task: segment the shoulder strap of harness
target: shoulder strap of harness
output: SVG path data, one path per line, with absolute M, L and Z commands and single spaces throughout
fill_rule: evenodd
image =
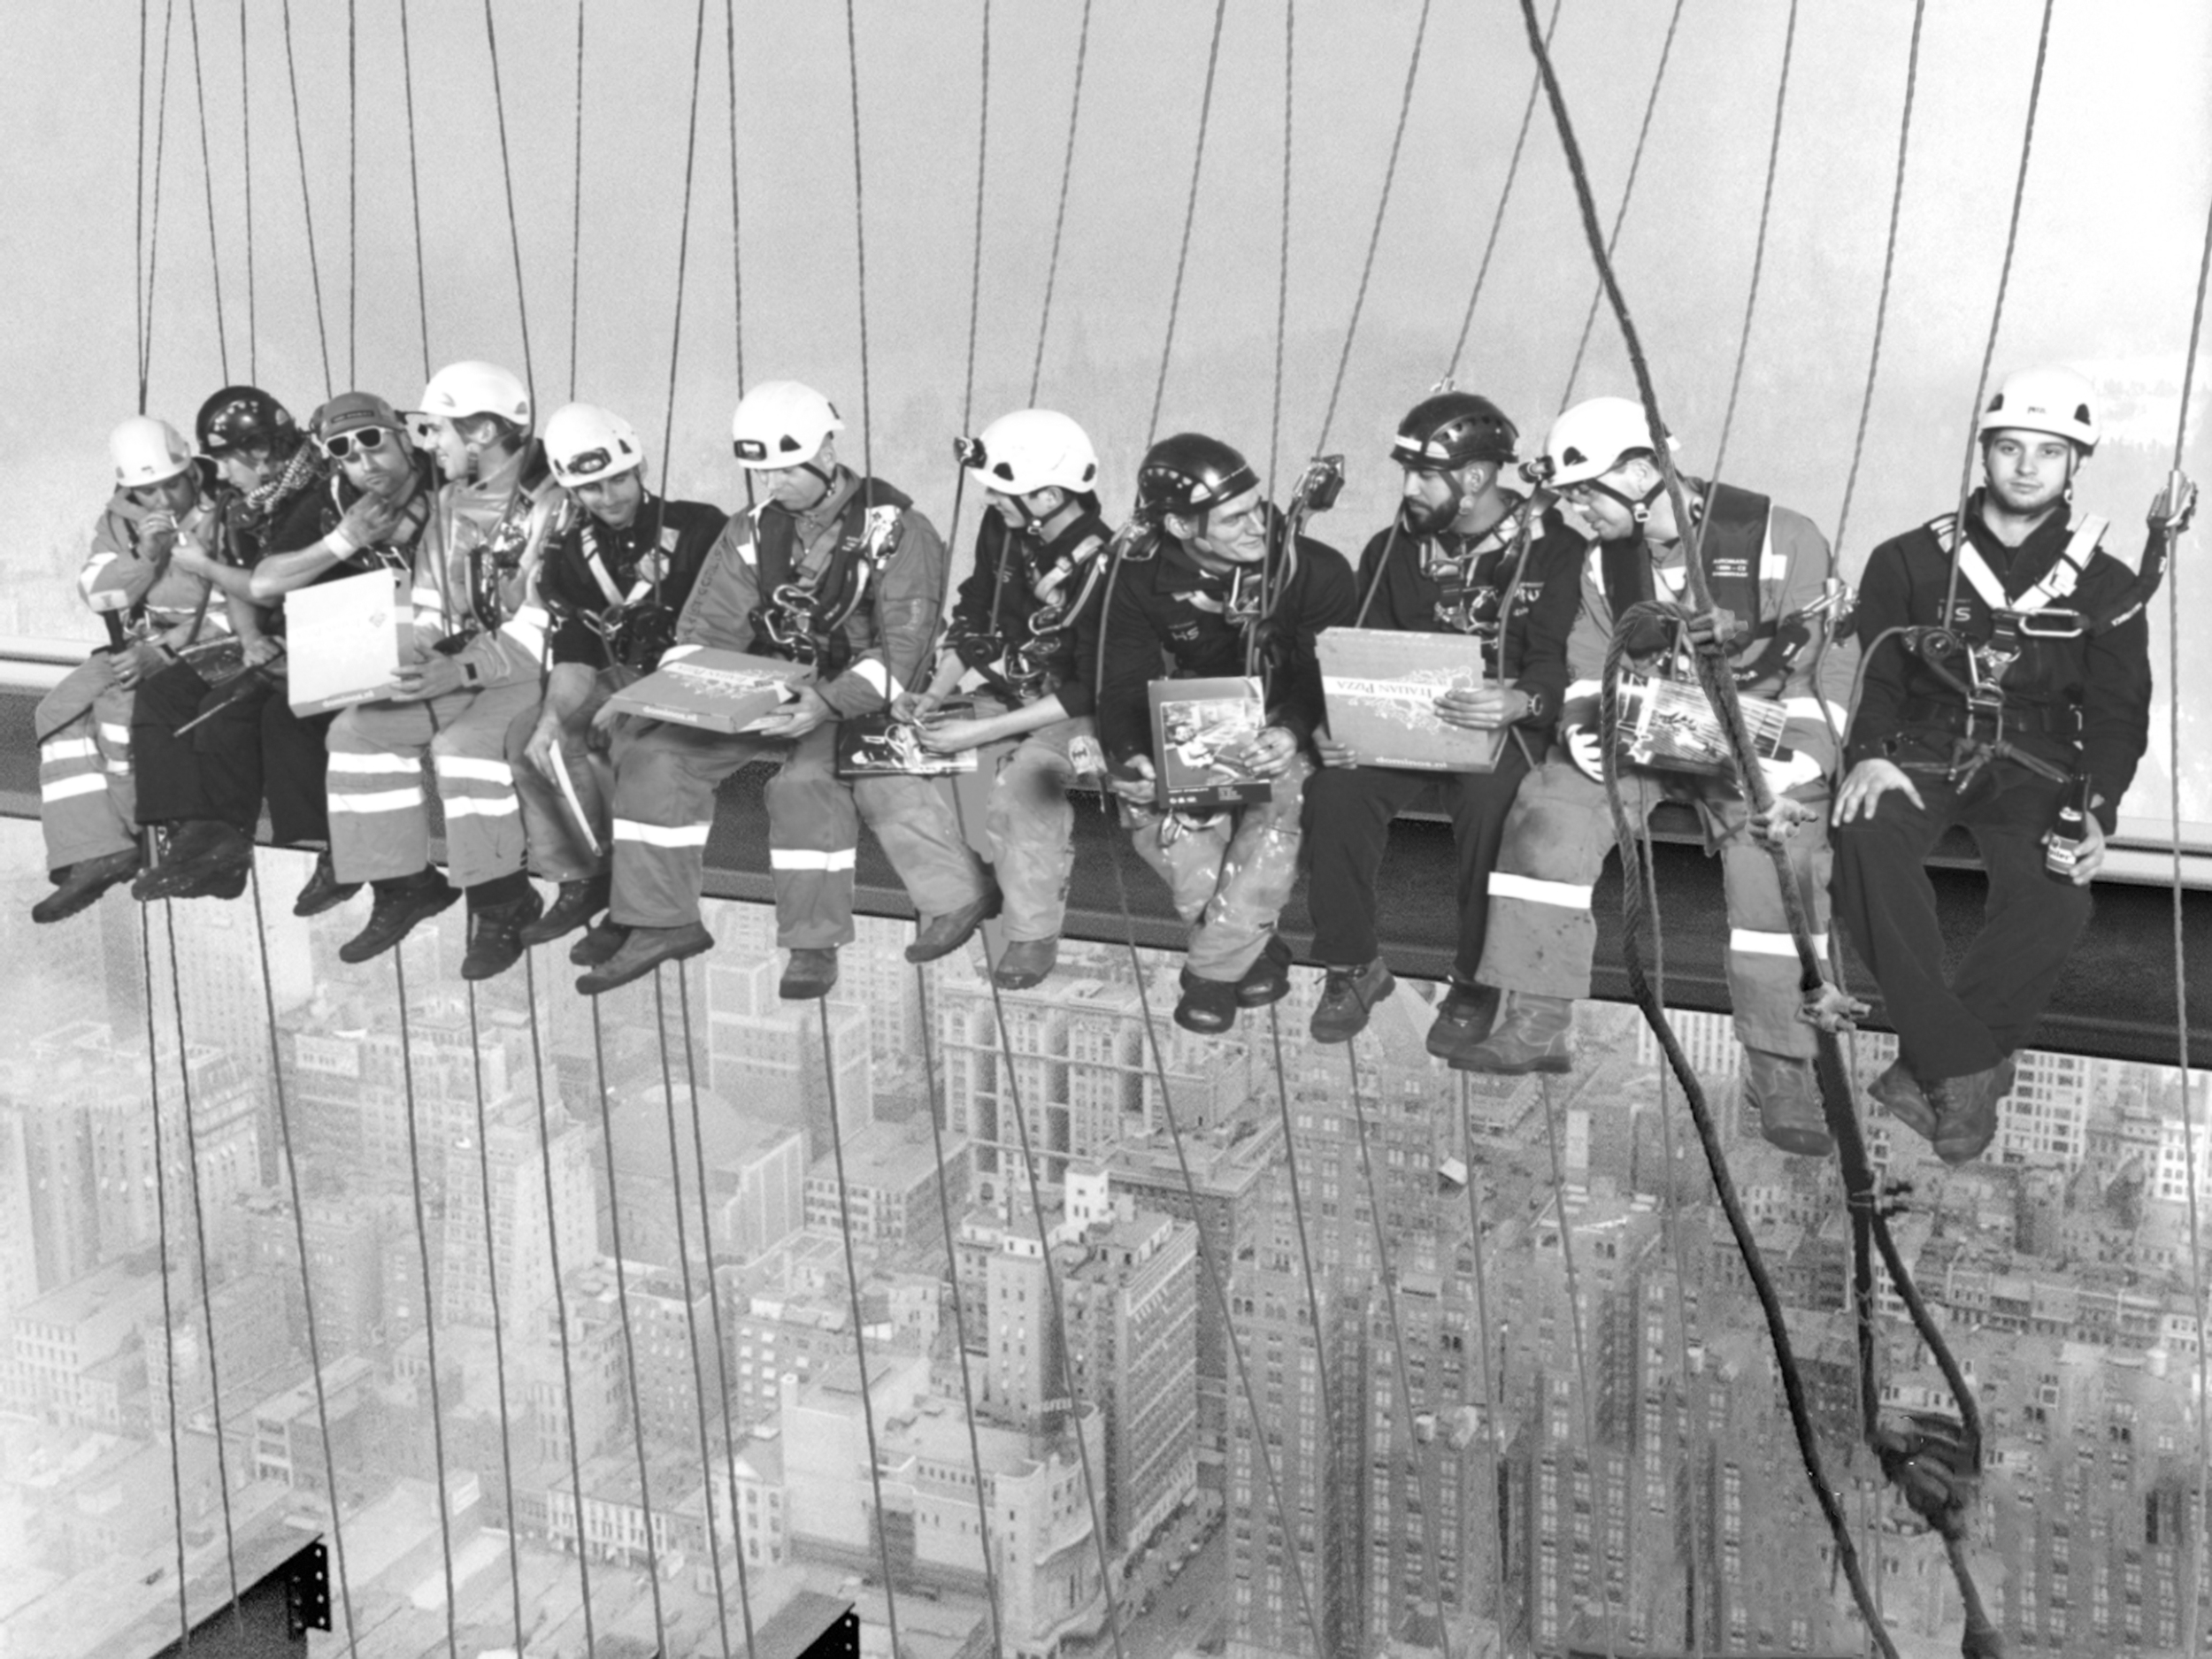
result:
M 1929 521 L 1925 527 L 1946 554 L 1955 558 L 1961 574 L 1991 611 L 2032 614 L 2070 598 L 2095 555 L 2108 522 L 2094 514 L 2076 514 L 2070 522 L 2070 539 L 2046 574 L 2016 599 L 2007 595 L 2002 583 L 1969 537 L 1960 536 L 1955 513 L 1947 513 Z

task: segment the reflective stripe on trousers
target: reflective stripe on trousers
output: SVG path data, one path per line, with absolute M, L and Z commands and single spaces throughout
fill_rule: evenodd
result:
M 34 730 L 39 733 L 41 815 L 50 872 L 78 862 L 128 850 L 136 843 L 135 791 L 130 756 L 129 725 L 134 694 L 115 683 L 109 656 L 98 653 L 68 674 L 42 700 L 34 716 Z
M 328 734 L 328 781 L 333 861 L 341 881 L 386 879 L 415 874 L 429 865 L 429 837 L 421 763 L 430 759 L 444 809 L 448 861 L 452 882 L 465 888 L 521 870 L 525 849 L 521 821 L 504 750 L 508 728 L 518 710 L 534 703 L 539 692 L 534 680 L 474 691 L 460 691 L 421 703 L 380 702 L 355 705 L 341 713 Z

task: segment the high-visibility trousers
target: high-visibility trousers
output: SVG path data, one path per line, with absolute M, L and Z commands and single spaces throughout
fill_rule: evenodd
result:
M 2065 787 L 2000 758 L 1962 790 L 1939 772 L 1910 772 L 1924 804 L 1917 808 L 1899 790 L 1884 794 L 1871 819 L 1859 818 L 1836 830 L 1838 916 L 1879 986 L 1883 1013 L 1899 1036 L 1901 1056 L 1916 1078 L 1926 1083 L 1986 1070 L 2027 1041 L 2094 909 L 2091 890 L 2047 873 L 2042 838 L 2055 817 Z M 1984 924 L 1947 981 L 1944 940 L 1924 859 L 1953 825 L 1964 825 L 1973 836 L 1988 879 Z M 1902 762 L 1948 760 L 1949 737 L 1908 733 L 1896 755 Z
M 1322 768 L 1304 786 L 1305 841 L 1310 867 L 1308 902 L 1315 928 L 1314 954 L 1325 966 L 1359 966 L 1375 959 L 1381 953 L 1376 930 L 1378 879 L 1393 818 L 1432 786 L 1440 791 L 1451 813 L 1455 852 L 1458 933 L 1453 974 L 1462 982 L 1473 983 L 1482 960 L 1486 934 L 1491 874 L 1502 849 L 1504 827 L 1529 764 L 1518 742 L 1508 740 L 1490 772 L 1446 773 L 1370 766 Z
M 1614 843 L 1614 829 L 1604 787 L 1588 778 L 1555 747 L 1546 761 L 1525 779 L 1508 820 L 1498 863 L 1490 879 L 1488 934 L 1479 979 L 1499 989 L 1569 999 L 1588 995 L 1596 928 L 1591 907 L 1593 888 Z M 1720 780 L 1622 768 L 1622 799 L 1632 822 L 1640 823 L 1664 799 L 1693 804 L 1703 820 L 1709 849 L 1720 854 L 1729 934 L 1727 971 L 1737 1035 L 1746 1047 L 1782 1056 L 1812 1056 L 1816 1048 L 1815 1027 L 1800 1018 L 1800 967 L 1772 855 L 1748 833 L 1748 806 Z M 1826 954 L 1831 856 L 1825 797 L 1806 803 L 1817 812 L 1786 841 L 1789 866 L 1821 952 Z
M 1074 809 L 1067 795 L 1077 776 L 1070 751 L 1075 739 L 1094 734 L 1093 719 L 1087 716 L 1056 722 L 984 750 L 979 767 L 991 775 L 982 820 L 1003 901 L 1001 921 L 1008 942 L 1027 942 L 1056 938 L 1062 931 L 1073 865 Z
M 1195 822 L 1148 808 L 1125 807 L 1124 818 L 1139 856 L 1167 882 L 1177 913 L 1191 926 L 1185 969 L 1195 979 L 1233 982 L 1243 978 L 1264 949 L 1294 882 L 1300 847 L 1302 789 L 1314 767 L 1302 750 L 1274 780 L 1270 796 Z
M 611 754 L 591 751 L 587 739 L 593 718 L 614 692 L 640 677 L 634 670 L 613 668 L 600 671 L 589 696 L 561 725 L 557 742 L 576 800 L 572 806 L 555 780 L 538 770 L 525 755 L 542 713 L 542 700 L 522 710 L 510 725 L 505 754 L 519 801 L 529 873 L 544 879 L 565 883 L 586 879 L 610 869 L 614 771 Z
M 128 850 L 136 841 L 135 795 L 130 749 L 130 725 L 134 693 L 116 683 L 109 655 L 101 651 L 71 672 L 41 702 L 34 712 L 34 730 L 40 751 L 41 815 L 50 873 L 71 864 Z
M 611 918 L 621 926 L 672 927 L 697 922 L 716 786 L 752 760 L 781 758 L 766 787 L 771 872 L 780 946 L 791 949 L 833 948 L 851 941 L 854 871 L 860 821 L 864 818 L 919 911 L 927 916 L 946 913 L 980 900 L 987 887 L 980 864 L 962 837 L 948 792 L 936 779 L 892 775 L 849 782 L 835 776 L 836 722 L 824 722 L 794 741 L 721 734 L 666 722 L 621 733 L 615 745 Z
M 518 803 L 505 752 L 508 730 L 519 710 L 535 704 L 541 687 L 534 679 L 413 703 L 383 701 L 357 704 L 342 711 L 329 731 L 327 782 L 333 864 L 341 882 L 398 879 L 419 872 L 429 864 L 429 833 L 421 768 L 428 758 L 444 814 L 447 858 L 451 881 L 465 888 L 522 871 L 526 851 Z

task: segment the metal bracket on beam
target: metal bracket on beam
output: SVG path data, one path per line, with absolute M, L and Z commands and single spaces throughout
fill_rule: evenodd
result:
M 286 1590 L 289 1634 L 297 1639 L 310 1630 L 329 1632 L 333 1629 L 327 1552 L 320 1539 L 317 1539 L 286 1562 L 281 1569 Z

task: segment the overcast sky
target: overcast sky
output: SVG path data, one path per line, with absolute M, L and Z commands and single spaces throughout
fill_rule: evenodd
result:
M 584 21 L 580 256 L 575 252 L 577 9 L 569 0 L 495 0 L 530 337 L 524 355 L 482 6 L 469 0 L 409 7 L 429 357 L 489 357 L 530 373 L 547 412 L 571 390 L 629 414 L 658 455 L 666 419 L 697 6 L 689 0 L 588 0 Z M 2212 168 L 2212 9 L 2191 0 L 2059 0 L 1998 365 L 2072 361 L 2108 388 L 2115 436 L 2081 487 L 2131 557 L 2146 498 L 2167 463 Z M 349 168 L 348 5 L 294 0 L 291 25 L 329 372 L 325 379 L 279 4 L 246 0 L 249 62 L 242 92 L 239 0 L 196 0 L 229 377 L 256 374 L 299 413 L 355 383 L 409 403 L 424 380 L 398 0 L 355 0 L 358 166 Z M 104 489 L 104 435 L 133 405 L 140 12 L 122 0 L 29 0 L 10 10 L 14 84 L 1 108 L 5 290 L 11 543 L 38 550 L 81 534 Z M 1801 0 L 1763 280 L 1727 472 L 1836 526 L 1874 327 L 1913 10 L 1909 0 Z M 1892 301 L 1865 465 L 1840 552 L 1854 573 L 1875 541 L 1944 509 L 1955 492 L 2001 257 L 2042 7 L 2032 0 L 1938 0 L 1928 7 Z M 870 366 L 867 428 L 879 471 L 949 516 L 949 441 L 962 421 L 976 203 L 982 0 L 857 0 Z M 1040 400 L 1083 419 L 1106 455 L 1109 511 L 1123 509 L 1156 380 L 1215 9 L 1207 0 L 1095 0 Z M 1379 254 L 1328 445 L 1351 456 L 1352 488 L 1321 534 L 1353 549 L 1378 523 L 1395 476 L 1381 457 L 1396 417 L 1448 369 L 1530 85 L 1531 60 L 1512 0 L 1432 0 Z M 1709 466 L 1742 324 L 1789 4 L 1784 0 L 1686 0 L 1618 252 L 1686 461 Z M 853 151 L 843 5 L 739 1 L 736 75 L 745 372 L 817 383 L 861 426 Z M 1360 277 L 1421 9 L 1418 0 L 1305 0 L 1296 6 L 1289 270 L 1280 445 L 1286 472 L 1317 444 Z M 1264 464 L 1270 440 L 1283 176 L 1285 0 L 1228 0 L 1204 175 L 1161 426 L 1214 429 Z M 1028 401 L 1070 119 L 1080 0 L 994 0 L 974 423 Z M 1540 105 L 1458 375 L 1519 419 L 1530 449 L 1561 403 L 1594 281 L 1557 141 Z M 737 366 L 724 5 L 710 0 L 671 457 L 676 489 L 728 502 L 741 492 L 726 448 Z M 222 374 L 188 0 L 151 0 L 147 214 L 165 8 L 173 18 L 152 319 L 150 407 L 183 426 Z M 1617 205 L 1673 0 L 1565 0 L 1555 48 L 1605 217 Z M 1631 390 L 1617 329 L 1601 315 L 1575 391 Z M 252 121 L 250 334 L 243 122 Z

